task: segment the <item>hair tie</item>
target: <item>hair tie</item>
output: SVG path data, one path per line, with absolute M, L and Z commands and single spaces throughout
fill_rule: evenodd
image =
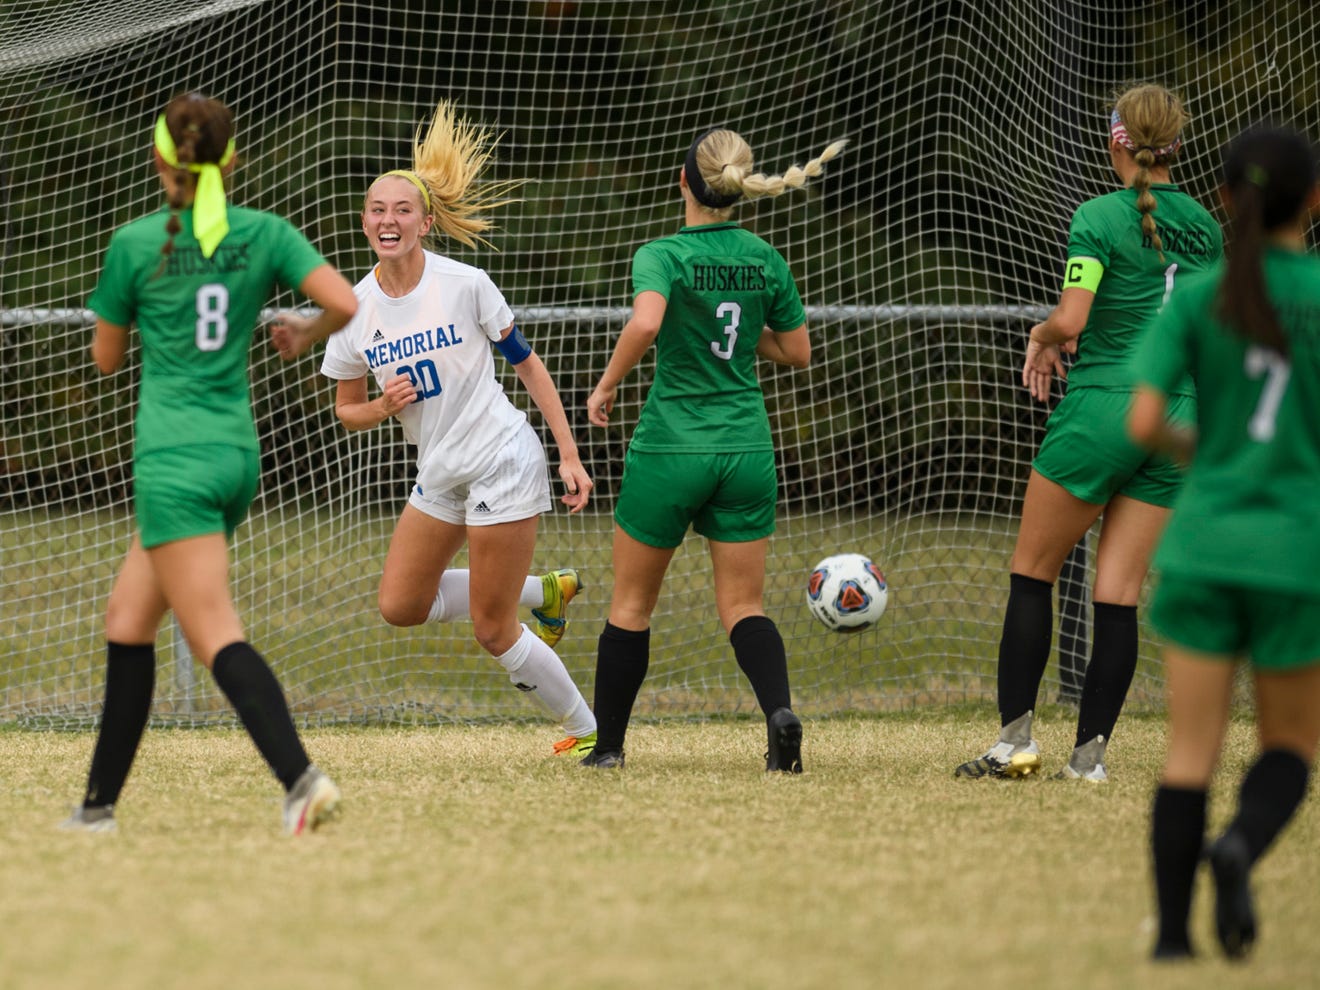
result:
M 1117 108 L 1110 113 L 1110 134 L 1112 138 L 1129 151 L 1134 153 L 1140 150 L 1149 150 L 1158 158 L 1170 155 L 1177 151 L 1181 144 L 1181 138 L 1179 134 L 1172 142 L 1162 148 L 1156 148 L 1150 145 L 1137 145 L 1131 137 L 1122 121 Z
M 1262 190 L 1267 187 L 1269 180 L 1268 172 L 1261 166 L 1255 163 L 1249 163 L 1244 170 L 1244 177 L 1248 183 Z
M 174 169 L 184 168 L 197 176 L 193 205 L 194 209 L 193 228 L 204 257 L 210 259 L 228 232 L 227 211 L 222 169 L 232 161 L 235 153 L 235 141 L 231 138 L 218 163 L 188 163 L 185 167 L 179 164 L 176 147 L 163 112 L 157 119 L 154 134 L 154 146 L 164 162 Z
M 432 212 L 431 197 L 426 185 L 420 177 L 415 172 L 405 169 L 396 169 L 385 172 L 377 178 L 377 182 L 384 177 L 393 176 L 403 177 L 415 186 L 421 194 L 428 215 Z
M 710 189 L 701 174 L 696 162 L 696 155 L 698 147 L 709 135 L 725 128 L 712 128 L 694 140 L 686 155 L 684 170 L 690 189 L 698 202 L 712 209 L 723 209 L 731 206 L 743 196 L 741 191 L 729 194 L 722 194 Z

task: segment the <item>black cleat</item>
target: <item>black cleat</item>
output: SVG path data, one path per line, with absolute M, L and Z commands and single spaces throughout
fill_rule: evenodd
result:
M 779 708 L 768 718 L 768 748 L 766 756 L 766 772 L 803 773 L 801 757 L 802 724 L 796 715 L 788 708 Z
M 1158 962 L 1175 962 L 1194 959 L 1195 953 L 1188 942 L 1184 942 L 1157 943 L 1152 952 L 1152 960 Z
M 598 769 L 622 769 L 625 761 L 624 752 L 620 749 L 604 749 L 596 746 L 580 760 L 580 766 Z
M 1248 881 L 1250 872 L 1249 852 L 1242 837 L 1232 832 L 1227 832 L 1208 848 L 1206 856 L 1212 871 L 1216 892 L 1216 927 L 1218 939 L 1226 956 L 1231 959 L 1242 959 L 1249 952 L 1256 938 L 1256 920 Z

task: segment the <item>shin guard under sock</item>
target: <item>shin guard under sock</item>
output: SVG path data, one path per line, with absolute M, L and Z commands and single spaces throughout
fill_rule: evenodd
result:
M 599 638 L 593 709 L 597 720 L 597 751 L 622 750 L 625 736 L 632 709 L 649 667 L 649 629 L 636 631 L 622 629 L 607 622 Z
M 1306 795 L 1309 773 L 1307 763 L 1297 754 L 1288 750 L 1274 749 L 1262 753 L 1243 778 L 1240 788 L 1237 815 L 1225 831 L 1239 833 L 1245 841 L 1252 863 L 1259 859 L 1287 824 Z
M 148 720 L 154 687 L 155 657 L 153 644 L 125 644 L 108 642 L 104 706 L 83 804 L 90 807 L 113 805 L 117 800 L 128 775 Z
M 752 686 L 760 708 L 767 717 L 780 708 L 791 708 L 790 690 L 785 648 L 782 637 L 773 621 L 764 615 L 753 615 L 740 620 L 730 632 L 730 640 L 737 662 Z
M 290 789 L 310 763 L 294 726 L 287 702 L 277 679 L 263 658 L 248 642 L 239 641 L 224 647 L 216 654 L 212 666 L 213 678 L 234 707 L 257 748 L 286 789 Z
M 1139 638 L 1136 606 L 1125 606 L 1095 601 L 1092 656 L 1086 672 L 1080 704 L 1075 746 L 1080 746 L 1099 736 L 1110 739 L 1132 681 L 1138 660 Z
M 1050 652 L 1053 629 L 1053 584 L 1015 573 L 1010 575 L 1010 591 L 1005 613 L 998 657 L 998 702 L 1002 726 L 1007 726 L 1027 712 L 1035 709 L 1038 691 Z
M 1178 788 L 1161 785 L 1156 791 L 1152 812 L 1151 838 L 1159 922 L 1158 947 L 1165 950 L 1190 949 L 1188 924 L 1196 872 L 1202 854 L 1207 803 L 1205 790 Z

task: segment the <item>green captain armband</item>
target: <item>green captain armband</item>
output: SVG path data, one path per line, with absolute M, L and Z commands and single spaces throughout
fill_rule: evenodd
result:
M 1066 266 L 1063 288 L 1083 288 L 1095 294 L 1104 272 L 1104 267 L 1097 259 L 1089 257 L 1077 257 L 1068 259 Z

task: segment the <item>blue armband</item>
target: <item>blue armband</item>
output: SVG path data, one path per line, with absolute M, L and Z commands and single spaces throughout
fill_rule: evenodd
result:
M 532 348 L 516 325 L 505 338 L 496 342 L 496 346 L 510 364 L 516 366 L 528 358 L 532 352 Z

